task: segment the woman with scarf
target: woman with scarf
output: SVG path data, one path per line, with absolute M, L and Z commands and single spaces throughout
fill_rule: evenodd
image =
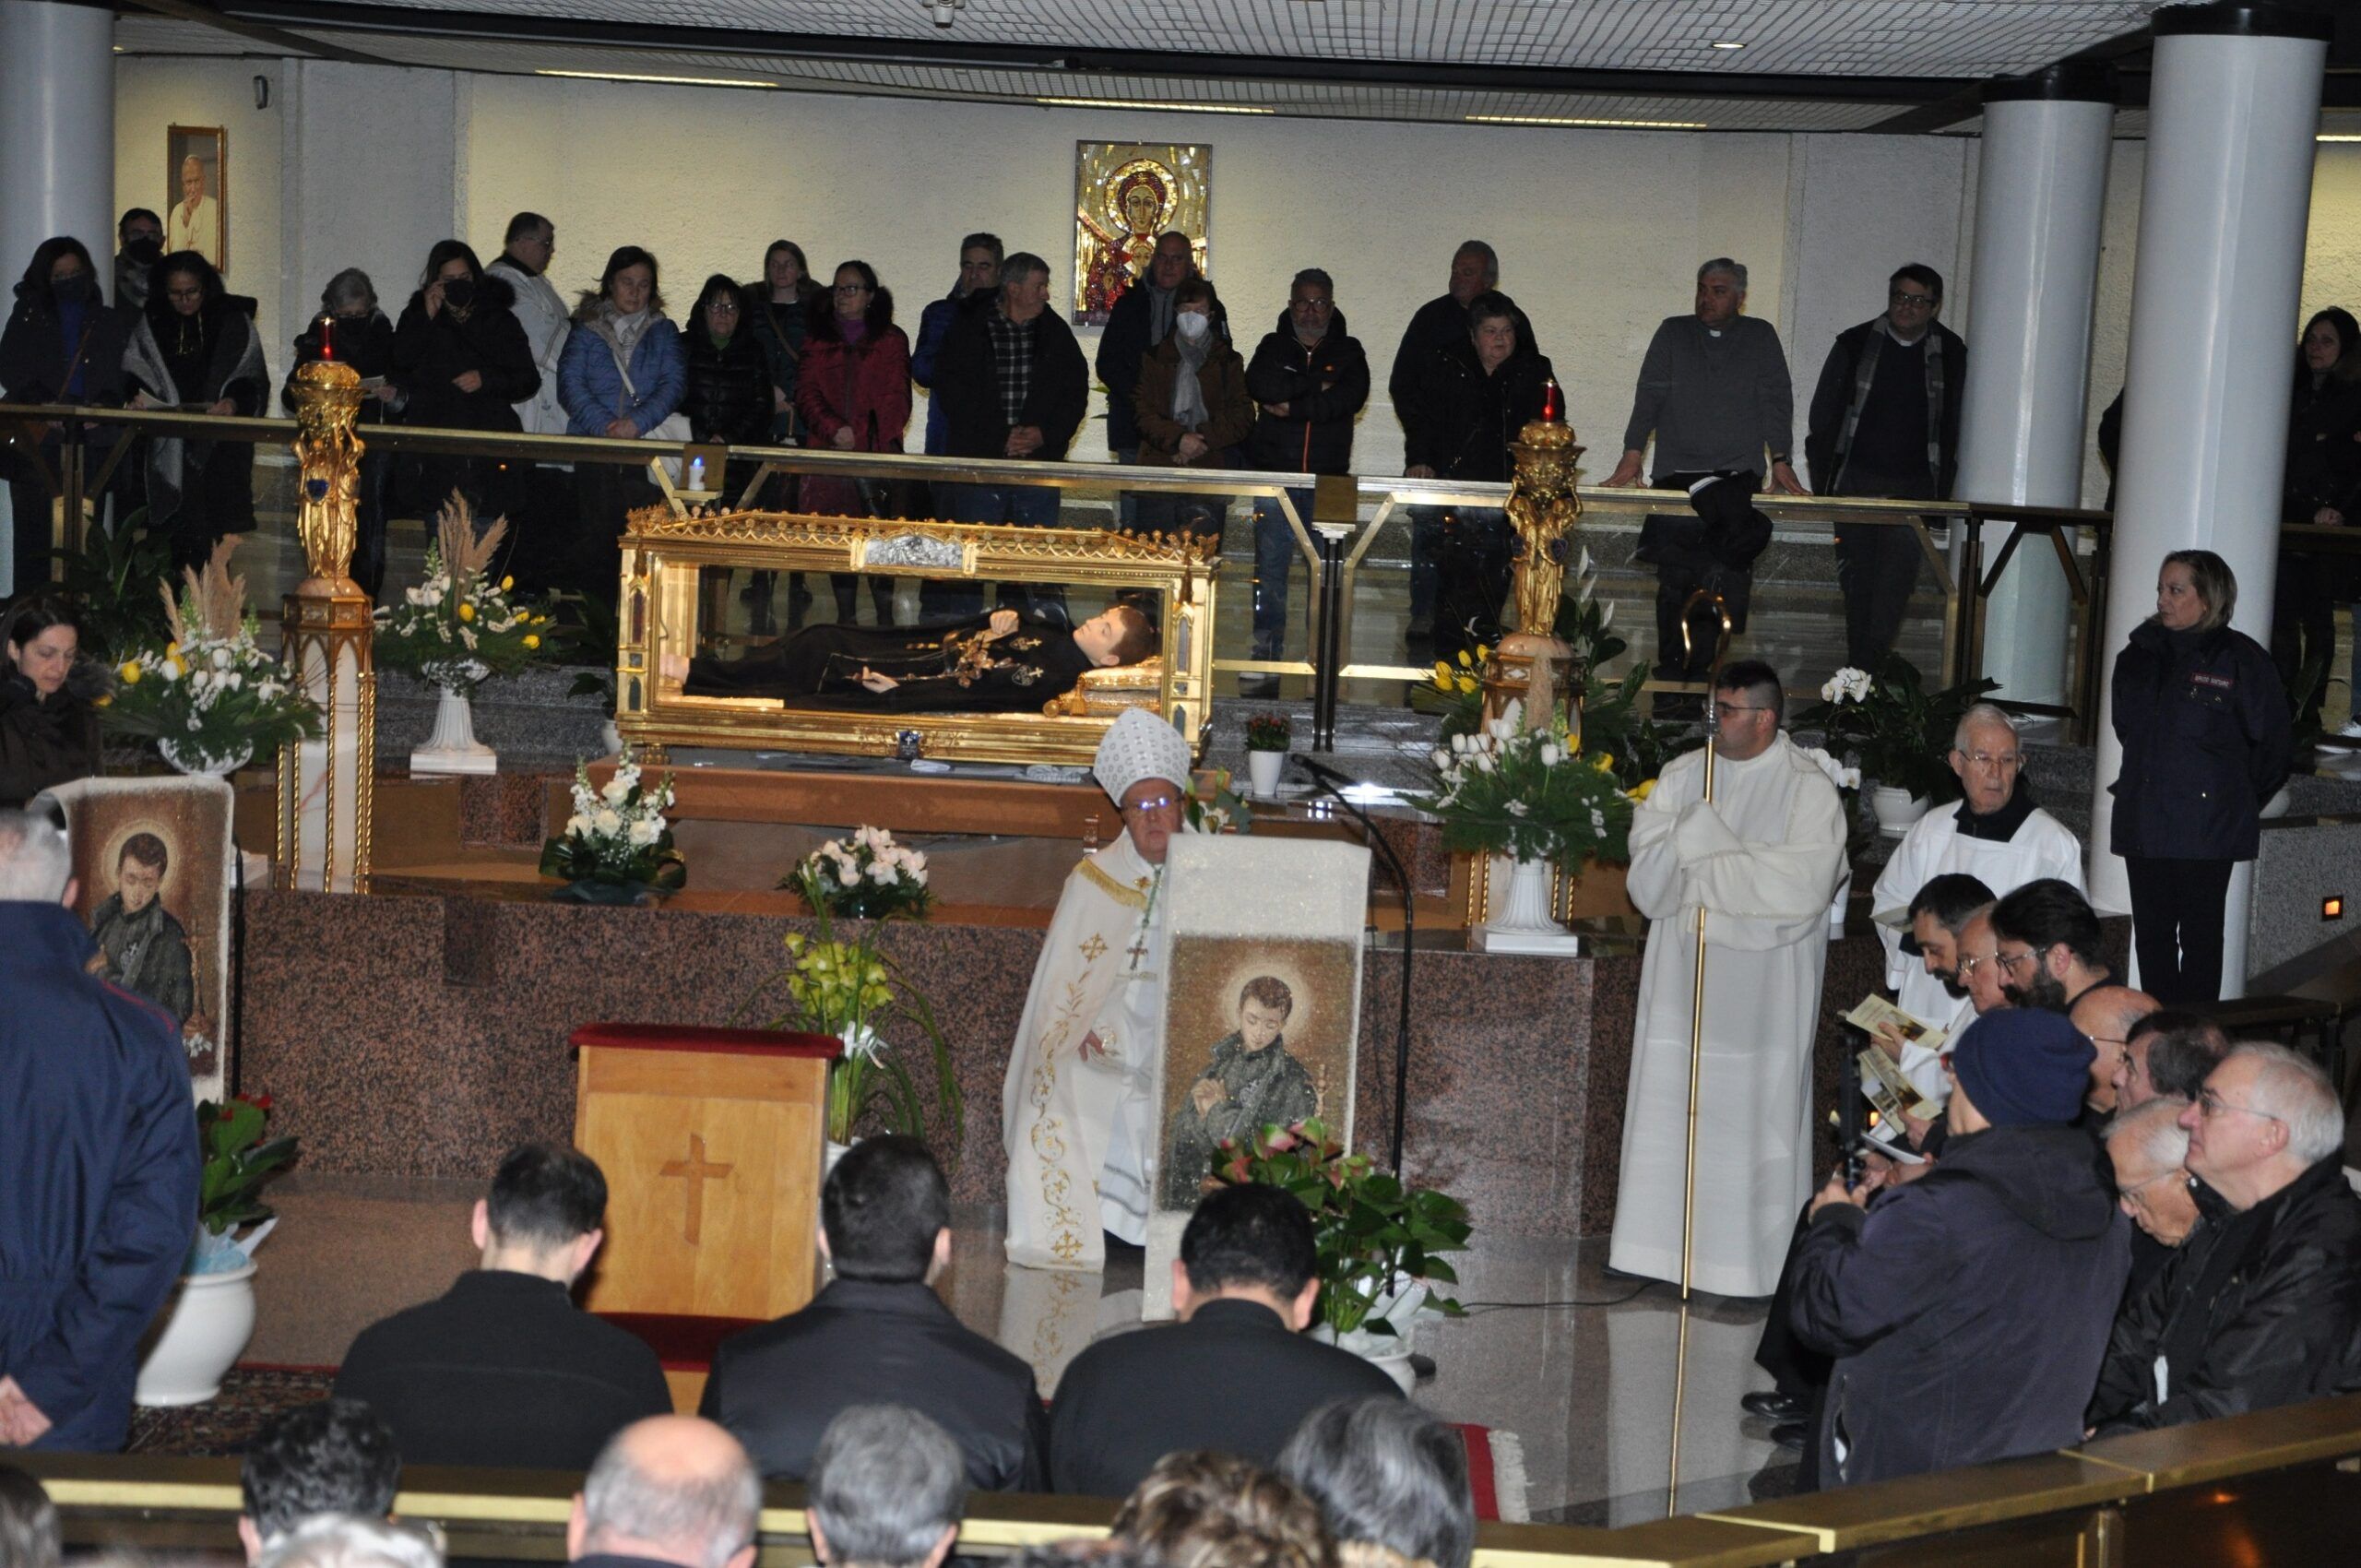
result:
M 893 299 L 868 264 L 853 259 L 838 266 L 830 295 L 813 300 L 807 312 L 806 344 L 797 398 L 806 446 L 842 451 L 900 453 L 912 406 L 908 372 L 909 346 L 906 334 L 893 324 Z M 900 515 L 885 481 L 835 475 L 807 475 L 801 481 L 802 509 L 823 515 L 855 517 Z M 858 581 L 851 573 L 831 576 L 839 624 L 851 624 L 857 620 Z M 895 624 L 892 578 L 872 576 L 870 583 L 877 626 Z
M 679 410 L 686 392 L 686 363 L 679 331 L 664 314 L 657 259 L 641 247 L 626 245 L 612 252 L 596 291 L 583 292 L 560 362 L 559 398 L 568 416 L 568 434 L 628 440 L 647 436 Z M 583 460 L 575 465 L 579 511 L 567 586 L 613 605 L 619 600 L 619 543 L 629 510 L 660 499 L 637 465 Z
M 386 400 L 410 426 L 518 434 L 523 427 L 513 405 L 531 398 L 540 386 L 540 374 L 525 332 L 513 314 L 514 291 L 504 279 L 485 273 L 471 247 L 455 238 L 433 245 L 421 281 L 396 327 L 391 361 L 392 397 Z M 421 454 L 404 458 L 398 488 L 407 514 L 434 519 L 457 492 L 483 523 L 510 509 L 503 465 L 494 457 Z
M 81 241 L 61 235 L 41 243 L 15 290 L 17 303 L 0 332 L 0 384 L 7 402 L 121 406 L 125 397 L 124 357 L 137 313 L 107 305 L 100 295 L 95 266 Z M 15 582 L 20 594 L 50 580 L 50 529 L 37 523 L 52 516 L 50 491 L 40 476 L 41 466 L 58 473 L 63 433 L 52 427 L 41 437 L 42 466 L 10 449 L 0 451 L 0 472 L 11 484 L 15 517 Z M 89 460 L 94 469 L 117 433 L 109 427 L 85 428 L 95 448 Z
M 384 577 L 387 491 L 393 454 L 366 433 L 383 425 L 396 391 L 390 378 L 395 338 L 395 327 L 381 309 L 371 279 L 358 267 L 336 273 L 322 291 L 318 313 L 309 328 L 293 341 L 295 360 L 281 388 L 281 403 L 291 413 L 298 408 L 294 393 L 298 371 L 304 365 L 328 358 L 352 366 L 366 386 L 358 414 L 367 449 L 362 457 L 357 488 L 357 535 L 349 575 L 374 600 Z
M 1215 327 L 1221 311 L 1212 284 L 1203 278 L 1191 278 L 1176 287 L 1173 328 L 1144 356 L 1134 398 L 1141 465 L 1216 469 L 1236 466 L 1230 450 L 1245 441 L 1254 423 L 1255 407 L 1246 389 L 1244 359 Z M 1216 552 L 1228 508 L 1228 497 L 1163 493 L 1139 496 L 1138 520 L 1143 531 L 1182 531 L 1213 537 Z
M 742 291 L 742 319 L 764 351 L 769 369 L 771 418 L 767 433 L 771 445 L 793 445 L 798 425 L 797 399 L 810 302 L 828 292 L 810 276 L 804 251 L 796 243 L 783 238 L 773 241 L 765 252 L 761 278 Z M 771 603 L 778 573 L 753 570 L 740 598 L 750 606 L 754 631 L 766 633 L 775 626 Z M 798 476 L 778 473 L 768 481 L 757 504 L 777 510 L 794 510 L 798 490 Z M 801 574 L 790 575 L 789 627 L 797 625 L 813 597 Z
M 181 250 L 158 262 L 150 294 L 125 352 L 124 370 L 136 387 L 131 406 L 250 418 L 263 414 L 269 396 L 269 381 L 248 300 L 228 296 L 219 271 L 199 253 Z M 203 566 L 221 539 L 255 529 L 251 443 L 158 436 L 148 441 L 147 469 L 149 529 L 170 535 L 175 580 L 184 568 Z
M 6 665 L 0 665 L 0 808 L 19 809 L 33 796 L 53 786 L 97 774 L 101 767 L 100 728 L 87 692 L 76 690 L 80 628 L 72 611 L 42 597 L 23 600 L 7 617 L 5 636 Z

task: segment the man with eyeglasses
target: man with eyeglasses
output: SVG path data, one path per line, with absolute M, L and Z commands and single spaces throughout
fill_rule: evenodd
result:
M 2280 1045 L 2250 1042 L 2235 1045 L 2177 1122 L 2189 1136 L 2186 1159 L 2200 1219 L 2161 1277 L 2145 1292 L 2127 1301 L 2115 1326 L 2088 1415 L 2095 1436 L 2171 1426 L 2361 1390 L 2361 1206 L 2343 1170 L 2343 1114 L 2336 1091 L 2319 1066 Z
M 2140 1231 L 2133 1239 L 2130 1273 L 2126 1285 L 2126 1301 L 2138 1296 L 2160 1274 L 2198 1221 L 2198 1210 L 2185 1165 L 2189 1136 L 2177 1122 L 2189 1100 L 2153 1099 L 2118 1114 L 2108 1124 L 2106 1145 L 2120 1206 Z
M 2097 1051 L 2092 1069 L 2093 1081 L 2086 1101 L 2087 1123 L 2095 1133 L 2119 1107 L 2116 1082 L 2131 1032 L 2139 1020 L 2161 1009 L 2161 1003 L 2151 995 L 2118 982 L 2106 982 L 2083 991 L 2068 1011 L 2070 1021 L 2092 1041 Z
M 1949 498 L 1954 487 L 1966 364 L 1966 343 L 1939 321 L 1944 281 L 1936 270 L 1914 262 L 1892 274 L 1885 314 L 1840 333 L 1828 356 L 1809 407 L 1806 455 L 1810 481 L 1817 493 L 1919 499 Z M 1836 536 L 1838 576 L 1845 604 L 1849 664 L 1875 672 L 1898 637 L 1922 553 L 1915 530 L 1897 523 L 1840 527 Z
M 1150 710 L 1133 708 L 1121 714 L 1097 749 L 1092 771 L 1121 814 L 1122 830 L 1113 842 L 1083 861 L 1068 878 L 1037 964 L 1003 1085 L 1003 1137 L 1008 1158 L 1006 1254 L 1010 1262 L 1035 1268 L 1098 1272 L 1105 1265 L 1106 1234 L 1131 1247 L 1143 1245 L 1151 1199 L 1145 1167 L 1155 1148 L 1148 1099 L 1161 1051 L 1164 979 L 1154 963 L 1165 916 L 1161 883 L 1169 840 L 1183 829 L 1192 770 L 1191 745 L 1170 724 Z
M 2083 886 L 2083 846 L 2071 831 L 2036 802 L 2023 775 L 2023 749 L 2011 719 L 1997 706 L 1981 702 L 1967 709 L 1956 726 L 1949 762 L 1963 789 L 1962 800 L 1931 809 L 1907 830 L 1875 882 L 1870 907 L 1879 912 L 1900 909 L 1937 877 L 1965 873 L 1990 889 L 1985 902 L 2040 879 L 2058 879 L 2078 891 Z M 1887 953 L 1886 980 L 1897 992 L 1897 1004 L 1918 1018 L 1944 1027 L 1958 1015 L 1957 991 L 1947 996 L 1942 981 L 1912 958 L 1903 930 L 1881 917 L 1876 926 Z M 1922 1095 L 1939 1086 L 1918 1082 Z
M 2000 985 L 2013 1005 L 2067 1014 L 2085 992 L 2112 980 L 2111 971 L 2103 957 L 2098 916 L 2082 894 L 2063 879 L 2044 879 L 2026 884 L 2002 897 L 1994 908 L 1992 918 Z
M 1698 921 L 1702 913 L 1707 947 L 1696 1135 L 1707 1158 L 1697 1168 L 1692 1282 L 1714 1294 L 1759 1299 L 1774 1291 L 1797 1214 L 1810 1190 L 1814 1139 L 1809 1087 L 1831 900 L 1845 875 L 1844 808 L 1827 775 L 1780 731 L 1784 696 L 1776 671 L 1756 660 L 1728 664 L 1714 682 L 1714 799 L 1703 801 L 1703 752 L 1676 758 L 1638 809 L 1630 836 L 1629 896 L 1651 922 L 1634 1032 L 1610 1265 L 1626 1273 L 1671 1281 L 1681 1277 Z

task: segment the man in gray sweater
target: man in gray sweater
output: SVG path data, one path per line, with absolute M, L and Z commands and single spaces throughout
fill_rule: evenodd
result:
M 1665 318 L 1651 341 L 1641 369 L 1621 460 L 1604 483 L 1614 488 L 1639 486 L 1649 438 L 1655 436 L 1654 487 L 1687 490 L 1714 476 L 1739 476 L 1750 491 L 1764 488 L 1793 494 L 1808 493 L 1788 460 L 1793 423 L 1793 384 L 1775 327 L 1743 315 L 1748 269 L 1734 260 L 1719 256 L 1698 268 L 1694 313 Z M 1747 565 L 1713 558 L 1703 520 L 1696 516 L 1650 515 L 1643 526 L 1638 558 L 1658 566 L 1656 674 L 1663 680 L 1701 681 L 1713 663 L 1714 634 L 1702 616 L 1686 662 L 1680 652 L 1681 608 L 1694 589 L 1705 585 L 1742 606 L 1751 576 Z

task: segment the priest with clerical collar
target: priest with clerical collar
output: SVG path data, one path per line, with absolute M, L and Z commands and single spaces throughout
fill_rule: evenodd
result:
M 1003 1131 L 1008 1164 L 1006 1253 L 1010 1262 L 1033 1267 L 1096 1271 L 1105 1265 L 1105 1233 L 1132 1245 L 1144 1244 L 1151 1196 L 1147 1166 L 1155 1151 L 1149 1103 L 1162 1045 L 1164 901 L 1162 881 L 1167 845 L 1184 826 L 1192 761 L 1189 743 L 1170 724 L 1150 709 L 1129 709 L 1110 727 L 1096 755 L 1093 772 L 1121 814 L 1122 833 L 1110 844 L 1083 860 L 1069 876 L 1037 965 L 1003 1087 Z
M 2022 772 L 2023 749 L 2010 715 L 1993 704 L 1980 703 L 1967 710 L 1956 728 L 1949 763 L 1962 783 L 1964 800 L 1933 809 L 1913 825 L 1893 851 L 1874 886 L 1871 909 L 1880 912 L 1907 909 L 1926 884 L 1942 873 L 1964 873 L 1984 883 L 1997 899 L 2031 882 L 2054 877 L 2083 891 L 2083 845 L 2070 829 L 2035 802 Z M 1947 1029 L 1961 1012 L 1960 1004 L 1922 965 L 1905 931 L 1880 919 L 1877 927 L 1887 954 L 1887 983 L 1897 990 L 1899 1007 L 1924 1021 Z M 1926 1099 L 1940 1100 L 1947 1091 L 1936 1053 L 1905 1048 L 1901 1068 Z

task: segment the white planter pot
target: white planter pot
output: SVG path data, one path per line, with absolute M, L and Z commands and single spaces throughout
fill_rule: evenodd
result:
M 153 1325 L 140 1362 L 135 1391 L 136 1402 L 144 1407 L 179 1407 L 204 1403 L 218 1395 L 223 1376 L 243 1352 L 252 1336 L 255 1320 L 254 1263 L 231 1272 L 184 1276 Z
M 2277 791 L 2259 808 L 2259 817 L 2266 821 L 2285 816 L 2293 806 L 2289 784 L 2283 783 Z
M 491 775 L 496 771 L 496 752 L 477 740 L 473 732 L 470 698 L 460 690 L 439 686 L 435 727 L 425 745 L 411 752 L 410 771 L 415 774 Z
M 600 733 L 601 742 L 609 755 L 619 756 L 623 751 L 623 742 L 617 724 L 611 719 L 602 723 Z
M 1881 835 L 1897 837 L 1905 834 L 1910 826 L 1926 814 L 1930 803 L 1926 797 L 1913 796 L 1900 789 L 1880 784 L 1870 791 L 1872 808 Z
M 1473 944 L 1487 952 L 1556 955 L 1579 954 L 1581 939 L 1555 920 L 1551 911 L 1551 867 L 1544 861 L 1513 861 L 1504 891 L 1496 885 L 1492 895 L 1493 912 L 1471 935 Z
M 850 1149 L 851 1145 L 825 1139 L 823 1181 L 832 1174 L 837 1164 Z
M 226 778 L 251 760 L 251 745 L 227 757 L 216 758 L 202 754 L 184 751 L 170 738 L 159 738 L 159 751 L 165 761 L 177 771 L 184 775 Z
M 1416 1383 L 1410 1332 L 1406 1326 L 1395 1337 L 1382 1336 L 1357 1330 L 1340 1336 L 1324 1324 L 1315 1324 L 1309 1332 L 1310 1336 L 1345 1349 L 1363 1359 L 1393 1379 L 1406 1396 L 1412 1394 Z
M 1252 795 L 1261 800 L 1276 800 L 1279 779 L 1288 754 L 1278 751 L 1250 751 L 1248 754 L 1249 771 Z

